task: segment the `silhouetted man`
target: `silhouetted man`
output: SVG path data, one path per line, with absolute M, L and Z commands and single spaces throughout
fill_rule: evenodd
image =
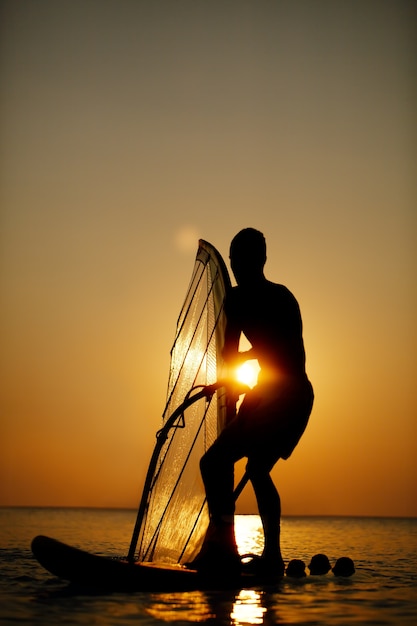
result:
M 281 574 L 285 571 L 280 549 L 280 524 L 281 508 L 279 495 L 269 473 L 279 458 L 288 459 L 306 427 L 313 404 L 313 391 L 305 370 L 305 354 L 302 333 L 302 321 L 297 301 L 288 289 L 265 279 L 266 245 L 263 233 L 251 228 L 246 228 L 238 233 L 231 242 L 230 259 L 237 286 L 232 289 L 226 300 L 227 323 L 224 356 L 230 373 L 247 359 L 258 359 L 260 369 L 257 385 L 247 393 L 236 416 L 228 423 L 215 442 L 201 459 L 200 467 L 205 487 L 210 517 L 210 524 L 200 553 L 191 565 L 200 570 L 235 570 L 241 566 L 234 531 L 234 463 L 247 456 L 246 472 L 253 486 L 264 531 L 264 548 L 262 557 L 251 564 L 262 572 Z M 238 345 L 242 332 L 253 346 L 248 352 L 238 353 Z

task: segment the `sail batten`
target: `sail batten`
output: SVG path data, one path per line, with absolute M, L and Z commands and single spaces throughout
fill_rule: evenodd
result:
M 224 299 L 231 284 L 223 259 L 211 244 L 200 240 L 194 267 L 184 303 L 178 317 L 174 342 L 172 347 L 166 406 L 163 415 L 163 423 L 150 464 L 129 554 L 142 561 L 152 561 L 175 563 L 191 560 L 199 548 L 208 523 L 208 514 L 205 502 L 205 494 L 199 471 L 200 458 L 217 437 L 225 418 L 225 407 L 226 395 L 223 387 L 209 394 L 204 393 L 205 386 L 212 385 L 221 377 L 225 322 Z

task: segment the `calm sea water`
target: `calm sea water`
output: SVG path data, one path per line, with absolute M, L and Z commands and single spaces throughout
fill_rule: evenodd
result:
M 332 565 L 339 556 L 350 556 L 355 562 L 356 572 L 352 578 L 336 578 L 331 572 L 325 576 L 296 579 L 285 578 L 274 587 L 227 592 L 147 593 L 98 593 L 76 590 L 48 573 L 33 558 L 30 549 L 31 538 L 38 534 L 45 534 L 98 554 L 122 556 L 127 554 L 136 512 L 122 510 L 11 508 L 0 508 L 0 624 L 87 625 L 98 624 L 104 626 L 132 625 L 147 626 L 164 623 L 181 624 L 200 623 L 240 625 L 246 624 L 365 625 L 417 624 L 417 519 L 288 517 L 282 520 L 282 546 L 285 559 L 300 558 L 308 564 L 312 555 L 319 552 L 327 553 Z M 237 522 L 238 540 L 241 552 L 260 552 L 263 544 L 259 516 L 239 516 Z

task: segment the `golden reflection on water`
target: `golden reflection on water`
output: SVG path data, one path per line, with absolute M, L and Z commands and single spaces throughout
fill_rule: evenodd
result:
M 175 593 L 159 593 L 151 596 L 151 602 L 146 608 L 146 613 L 156 619 L 166 622 L 176 622 L 181 621 L 199 623 L 215 620 L 221 623 L 229 623 L 236 626 L 263 624 L 265 614 L 267 610 L 262 601 L 263 596 L 261 592 L 253 589 L 244 589 L 239 592 L 204 593 L 199 591 Z
M 262 624 L 264 615 L 267 609 L 261 605 L 261 595 L 258 591 L 250 589 L 241 590 L 234 603 L 230 618 L 231 616 L 231 623 L 237 626 L 245 624 Z
M 253 589 L 244 589 L 239 592 L 223 592 L 219 595 L 206 593 L 198 591 L 172 594 L 160 593 L 152 596 L 152 602 L 145 611 L 154 618 L 167 622 L 172 622 L 180 620 L 191 622 L 200 622 L 210 621 L 214 619 L 237 626 L 241 626 L 249 624 L 263 624 L 266 611 L 263 601 L 262 593 Z M 236 516 L 236 538 L 240 554 L 253 553 L 261 553 L 263 546 L 263 537 L 262 528 L 259 516 L 255 515 Z
M 192 592 L 160 593 L 151 595 L 151 604 L 146 607 L 146 613 L 156 619 L 166 622 L 175 622 L 180 620 L 190 622 L 203 622 L 208 621 L 216 617 L 216 613 L 211 606 L 205 593 L 197 591 Z
M 231 624 L 235 626 L 242 626 L 245 624 L 263 624 L 265 615 L 267 609 L 263 604 L 263 594 L 254 589 L 242 589 L 235 598 L 230 615 Z M 235 518 L 236 521 L 235 526 L 236 539 L 240 555 L 251 553 L 256 554 L 261 554 L 263 547 L 263 532 L 260 517 L 257 515 L 240 515 Z

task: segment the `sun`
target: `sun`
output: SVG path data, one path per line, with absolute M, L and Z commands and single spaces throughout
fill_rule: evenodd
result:
M 257 384 L 257 380 L 260 368 L 257 360 L 251 360 L 244 363 L 237 369 L 236 373 L 236 377 L 239 382 L 246 385 L 251 388 L 252 388 Z

